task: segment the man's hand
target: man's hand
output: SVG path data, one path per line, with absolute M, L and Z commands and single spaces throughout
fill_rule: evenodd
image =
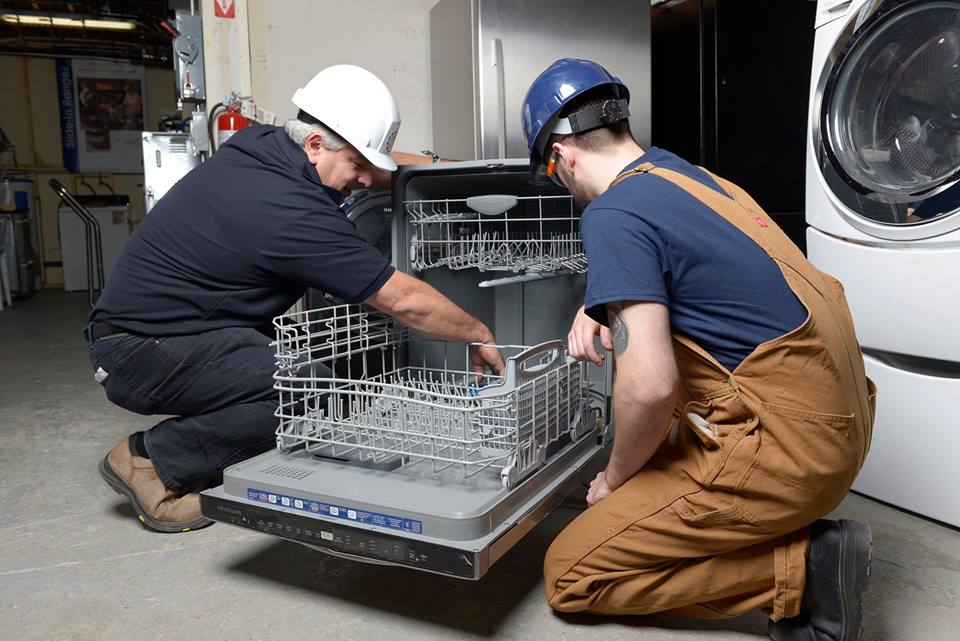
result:
M 486 367 L 489 367 L 496 376 L 503 376 L 505 372 L 505 365 L 502 356 L 497 348 L 483 345 L 471 344 L 469 347 L 469 357 L 475 373 L 482 377 Z
M 617 488 L 610 485 L 607 480 L 606 475 L 606 469 L 597 475 L 590 485 L 586 500 L 589 505 L 594 505 L 611 494 Z
M 597 365 L 602 365 L 605 357 L 595 349 L 594 337 L 599 335 L 602 347 L 608 351 L 613 351 L 613 345 L 609 328 L 602 325 L 586 315 L 583 306 L 578 311 L 572 324 L 568 337 L 568 349 L 571 356 L 578 360 L 591 362 Z

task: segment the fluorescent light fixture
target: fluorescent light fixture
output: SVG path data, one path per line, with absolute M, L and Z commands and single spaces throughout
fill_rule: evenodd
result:
M 127 21 L 79 18 L 23 14 L 8 14 L 2 14 L 2 20 L 7 23 L 28 26 L 49 26 L 67 28 L 77 28 L 111 30 L 132 30 L 137 28 L 136 23 Z

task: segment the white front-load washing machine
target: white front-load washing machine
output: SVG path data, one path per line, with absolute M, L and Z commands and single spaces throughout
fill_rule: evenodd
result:
M 818 0 L 813 64 L 806 177 L 807 254 L 814 265 L 842 281 L 863 350 L 868 375 L 878 384 L 879 392 L 872 447 L 854 488 L 863 494 L 960 527 L 960 223 L 960 0 Z

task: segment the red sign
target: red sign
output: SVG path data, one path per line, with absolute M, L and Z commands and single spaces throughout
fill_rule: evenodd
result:
M 235 4 L 235 0 L 214 0 L 214 13 L 215 17 L 222 18 L 233 19 L 236 17 Z

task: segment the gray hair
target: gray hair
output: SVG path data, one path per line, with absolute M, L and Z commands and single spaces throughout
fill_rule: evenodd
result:
M 318 123 L 307 123 L 297 119 L 287 120 L 284 126 L 284 130 L 292 141 L 302 148 L 311 134 L 316 133 L 322 135 L 324 148 L 330 151 L 337 151 L 345 147 L 347 144 L 345 140 L 323 125 Z

